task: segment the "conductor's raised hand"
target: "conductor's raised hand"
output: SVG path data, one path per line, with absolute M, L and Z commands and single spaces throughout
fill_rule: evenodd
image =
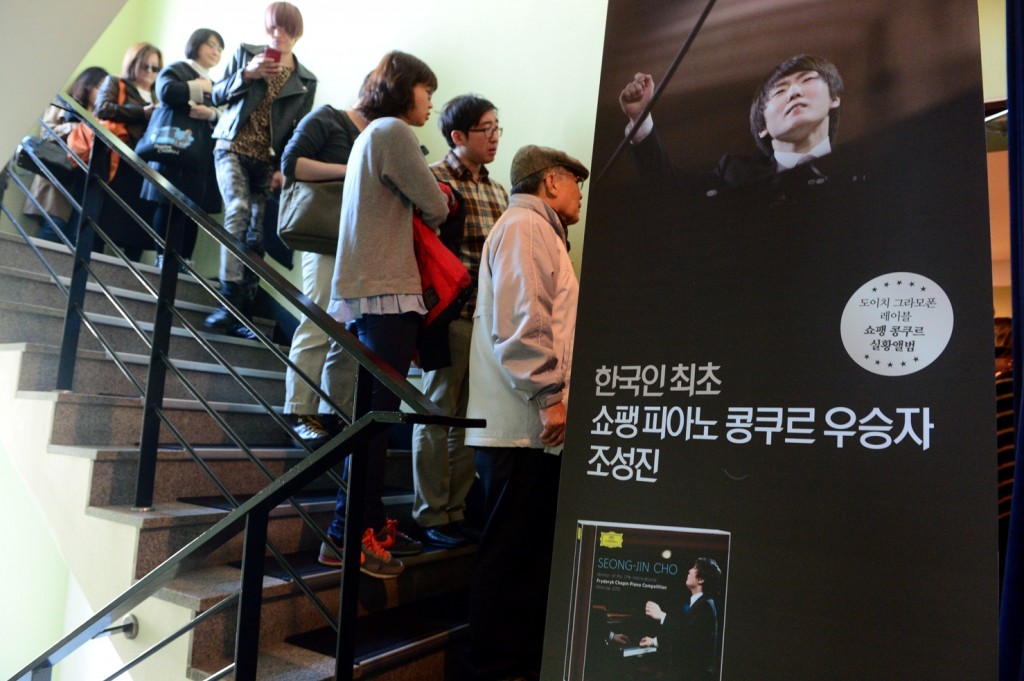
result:
M 650 102 L 652 98 L 654 89 L 654 82 L 651 74 L 637 73 L 634 77 L 624 88 L 619 96 L 619 102 L 623 111 L 631 121 L 636 121 Z

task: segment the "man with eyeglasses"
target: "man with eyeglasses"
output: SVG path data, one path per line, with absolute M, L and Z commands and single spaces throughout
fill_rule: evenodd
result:
M 468 652 L 465 659 L 470 676 L 483 679 L 507 673 L 533 675 L 539 671 L 551 557 L 578 296 L 578 284 L 567 250 L 567 227 L 579 221 L 582 198 L 581 184 L 590 174 L 583 164 L 560 150 L 530 145 L 517 151 L 511 166 L 512 191 L 509 208 L 496 222 L 483 246 L 470 357 L 469 418 L 486 418 L 487 426 L 467 432 L 466 442 L 477 447 L 477 460 L 493 457 L 509 459 L 512 467 L 483 532 L 471 585 Z
M 481 250 L 492 225 L 508 206 L 508 194 L 503 186 L 491 178 L 486 165 L 495 159 L 501 134 L 495 104 L 484 98 L 469 94 L 456 97 L 444 106 L 440 119 L 440 128 L 450 148 L 445 159 L 430 166 L 438 180 L 448 183 L 461 194 L 467 212 L 459 256 L 473 279 L 468 302 L 461 314 L 446 330 L 451 360 L 450 366 L 423 373 L 423 393 L 451 415 L 465 416 L 469 390 L 469 352 Z M 465 526 L 466 499 L 476 475 L 472 448 L 465 446 L 465 430 L 435 425 L 415 425 L 413 432 L 413 467 L 415 491 L 413 516 L 421 528 L 424 541 L 446 549 L 462 546 L 480 533 Z M 496 477 L 485 473 L 485 483 Z

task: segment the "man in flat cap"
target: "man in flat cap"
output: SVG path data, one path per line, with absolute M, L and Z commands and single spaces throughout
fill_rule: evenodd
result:
M 470 356 L 469 418 L 486 418 L 487 427 L 467 431 L 467 443 L 476 446 L 478 462 L 494 456 L 512 461 L 509 474 L 481 538 L 474 576 L 471 584 L 469 668 L 474 679 L 496 678 L 509 673 L 532 674 L 539 672 L 558 485 L 577 306 L 578 283 L 568 256 L 567 228 L 579 220 L 583 182 L 590 174 L 582 163 L 559 150 L 531 145 L 518 150 L 511 165 L 511 197 L 509 206 L 493 227 L 483 247 Z

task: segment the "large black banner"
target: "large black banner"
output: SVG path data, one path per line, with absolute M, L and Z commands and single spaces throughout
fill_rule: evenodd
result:
M 997 607 L 991 284 L 977 13 L 974 0 L 719 0 L 674 77 L 664 88 L 642 140 L 613 160 L 628 121 L 618 98 L 629 82 L 644 91 L 646 73 L 657 86 L 706 6 L 704 0 L 610 0 L 593 159 L 595 172 L 610 164 L 589 189 L 588 221 L 544 660 L 543 679 L 982 679 L 995 677 Z M 829 142 L 804 155 L 799 147 L 818 116 L 827 120 Z

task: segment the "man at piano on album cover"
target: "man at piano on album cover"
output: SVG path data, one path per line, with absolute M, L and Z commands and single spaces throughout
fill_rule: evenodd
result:
M 664 669 L 670 670 L 664 678 L 679 679 L 683 681 L 710 681 L 714 670 L 718 633 L 718 620 L 717 609 L 713 596 L 721 577 L 721 570 L 716 561 L 707 557 L 699 557 L 687 574 L 686 585 L 691 594 L 690 600 L 677 611 L 666 611 L 657 603 L 649 600 L 645 605 L 644 614 L 659 623 L 659 630 L 657 636 L 643 636 L 638 643 L 641 648 L 654 647 L 660 651 Z M 622 645 L 630 645 L 629 636 L 612 632 L 609 636 L 609 641 Z

